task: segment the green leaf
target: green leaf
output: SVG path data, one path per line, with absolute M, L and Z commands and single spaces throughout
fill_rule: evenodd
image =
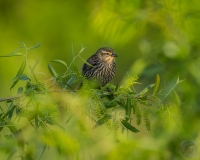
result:
M 108 108 L 106 109 L 115 107 L 119 104 L 118 103 L 113 101 L 114 102 L 110 101 L 112 102 L 104 102 L 105 109 L 106 108 Z
M 72 41 L 72 54 L 74 60 L 74 38 Z
M 25 69 L 26 65 L 26 60 L 24 60 L 19 70 L 18 71 L 17 75 L 16 76 L 23 73 Z
M 28 76 L 24 74 L 20 74 L 18 73 L 14 79 L 13 78 L 11 82 L 11 86 L 10 90 L 16 85 L 19 80 L 26 81 L 26 80 L 30 80 Z M 19 70 L 18 72 L 20 72 Z
M 12 158 L 15 154 L 17 151 L 18 150 L 14 150 L 14 151 L 10 153 L 8 158 L 6 159 L 8 160 L 12 160 Z
M 20 74 L 19 76 L 18 74 L 19 79 L 23 81 L 30 80 L 28 76 L 24 74 Z
M 64 127 L 60 125 L 60 124 L 55 121 L 51 119 L 48 119 L 48 121 L 49 123 L 57 126 L 64 130 Z
M 2 121 L 1 123 L 0 121 L 0 130 L 1 132 L 3 128 L 6 123 L 6 121 Z
M 7 113 L 6 111 L 6 116 L 8 116 L 8 119 L 11 119 L 14 111 L 17 107 L 17 105 L 13 105 L 13 103 L 11 103 L 8 108 Z
M 19 95 L 20 93 L 21 95 L 23 91 L 23 87 L 19 87 L 18 90 L 17 94 Z
M 17 106 L 15 112 L 17 116 L 19 116 L 22 110 L 23 112 L 23 109 L 22 109 Z
M 185 80 L 179 80 L 179 76 L 176 83 L 177 84 L 178 84 L 184 81 Z
M 105 115 L 105 116 L 97 121 L 95 126 L 92 128 L 95 128 L 102 125 L 107 121 L 112 118 L 112 115 Z
M 131 100 L 129 96 L 127 98 L 127 102 L 125 108 L 126 106 L 126 120 L 127 122 L 130 118 L 131 114 Z
M 63 89 L 65 89 L 65 83 L 61 81 L 58 79 L 57 81 L 59 86 Z
M 5 138 L 9 140 L 15 140 L 15 139 L 12 134 L 8 135 L 4 135 Z
M 93 68 L 96 67 L 92 65 L 85 60 L 79 55 L 79 56 L 83 62 L 87 64 L 89 66 Z
M 24 72 L 26 65 L 26 60 L 24 60 L 17 73 L 14 79 L 11 81 L 11 85 L 10 90 L 16 85 L 20 78 L 20 75 L 22 75 L 23 71 Z M 27 76 L 26 77 L 24 76 L 22 76 L 21 77 L 22 81 L 23 79 L 27 79 L 25 78 L 27 77 L 29 79 Z
M 13 82 L 10 88 L 10 90 L 16 85 L 19 80 L 17 80 Z
M 23 56 L 23 54 L 22 53 L 18 53 L 12 52 L 13 53 L 9 53 L 1 56 L 0 57 L 8 57 L 19 56 Z
M 122 97 L 122 95 L 119 95 L 116 97 L 111 101 L 108 102 L 110 103 L 115 102 L 119 103 L 117 101 L 121 99 Z
M 59 76 L 58 75 L 51 64 L 49 62 L 48 64 L 48 68 L 51 74 L 55 77 Z
M 36 130 L 38 129 L 39 126 L 39 120 L 38 120 L 38 116 L 35 117 L 35 127 L 36 127 Z M 38 114 L 36 113 L 36 114 Z M 36 106 L 37 107 L 37 106 Z M 37 112 L 37 111 L 36 112 Z
M 65 123 L 67 124 L 72 118 L 73 116 L 71 114 L 70 116 L 66 121 Z
M 102 91 L 106 90 L 110 92 L 111 90 L 115 90 L 116 88 L 116 86 L 112 84 L 108 83 L 104 86 L 102 88 L 101 86 L 101 91 Z
M 158 90 L 160 83 L 160 77 L 157 73 L 156 78 L 155 85 L 153 93 L 154 96 Z
M 55 62 L 63 65 L 68 68 L 67 64 L 63 61 L 61 60 L 53 60 L 50 62 Z
M 74 62 L 72 62 L 72 67 L 75 73 L 79 73 L 79 70 Z
M 31 67 L 30 66 L 31 72 L 36 82 L 38 82 L 38 81 L 34 73 L 35 68 L 37 65 L 39 61 L 39 58 L 31 69 Z
M 47 145 L 44 145 L 42 152 L 39 158 L 39 160 L 41 159 L 46 149 Z
M 180 107 L 181 105 L 181 101 L 179 96 L 175 90 L 173 92 L 174 97 L 173 95 L 174 101 L 174 103 L 178 106 Z
M 33 49 L 37 48 L 42 44 L 39 43 L 34 46 L 27 48 L 28 49 Z
M 17 80 L 27 81 L 25 80 L 30 80 L 28 76 L 24 74 L 20 74 L 16 76 L 11 82 L 12 85 L 13 83 L 19 81 Z
M 73 76 L 67 81 L 66 85 L 67 87 L 65 88 L 67 88 L 72 84 L 75 82 L 76 78 L 77 77 Z
M 124 119 L 120 119 L 120 120 L 124 127 L 130 130 L 131 131 L 137 133 L 135 132 L 139 132 L 139 130 L 137 129 L 125 120 Z
M 154 84 L 152 84 L 148 86 L 139 93 L 138 95 L 142 95 L 146 93 L 147 92 L 149 92 L 147 91 L 156 85 Z
M 33 72 L 35 69 L 35 68 L 37 65 L 39 61 L 39 59 L 38 59 L 32 68 L 31 70 L 32 74 Z
M 115 90 L 116 93 L 119 87 L 119 85 L 117 83 Z

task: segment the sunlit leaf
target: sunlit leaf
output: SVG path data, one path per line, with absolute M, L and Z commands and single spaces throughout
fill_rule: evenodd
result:
M 8 57 L 19 56 L 23 56 L 23 54 L 21 53 L 17 53 L 14 52 L 0 56 L 1 57 Z
M 39 58 L 35 63 L 31 70 L 32 72 L 36 69 L 35 68 L 37 65 L 39 61 Z
M 103 118 L 99 119 L 94 127 L 95 128 L 102 125 L 107 121 L 112 118 L 112 115 L 105 115 Z
M 79 56 L 84 63 L 85 63 L 89 66 L 93 68 L 96 67 L 94 66 L 89 63 L 84 59 L 80 56 Z
M 58 75 L 51 64 L 49 62 L 48 64 L 48 68 L 51 74 L 55 77 L 59 76 Z
M 149 90 L 150 89 L 156 85 L 154 84 L 152 84 L 148 86 L 139 93 L 139 95 L 142 95 L 148 92 Z
M 185 80 L 180 80 L 178 76 L 178 78 L 176 84 L 178 84 L 184 81 Z
M 163 101 L 167 98 L 169 94 L 173 91 L 178 84 L 184 81 L 185 80 L 179 80 L 179 76 L 176 83 L 173 87 L 172 87 L 162 100 Z
M 72 67 L 75 72 L 75 73 L 79 73 L 79 70 L 74 62 L 72 62 Z
M 30 121 L 34 119 L 37 115 L 36 112 L 30 112 L 30 114 L 28 116 L 28 120 Z
M 179 96 L 175 90 L 173 91 L 174 97 L 173 95 L 175 103 L 177 106 L 181 106 L 181 100 Z
M 30 66 L 31 72 L 32 73 L 34 78 L 36 82 L 38 81 L 34 73 L 35 68 L 37 65 L 39 61 L 39 58 L 31 69 L 31 67 Z
M 64 65 L 66 67 L 68 67 L 66 63 L 67 62 L 65 62 L 61 60 L 53 60 L 50 62 L 54 62 Z
M 55 121 L 51 119 L 48 119 L 48 121 L 52 124 L 57 126 L 64 130 L 64 127 L 60 125 L 60 124 Z
M 26 60 L 24 60 L 19 69 L 14 79 L 11 81 L 11 85 L 10 90 L 16 85 L 19 80 L 19 77 L 18 76 L 23 73 L 26 66 Z
M 17 75 L 22 74 L 24 72 L 26 65 L 26 60 L 24 60 L 19 70 L 18 71 Z
M 124 119 L 120 119 L 120 120 L 124 127 L 130 130 L 131 131 L 137 133 L 135 132 L 139 132 L 139 130 L 137 129 L 125 120 Z
M 160 77 L 157 73 L 156 78 L 155 85 L 153 93 L 153 95 L 156 94 L 156 93 L 158 90 L 160 83 Z
M 37 48 L 42 44 L 39 43 L 34 46 L 27 48 L 28 49 L 33 49 Z
M 101 86 L 101 91 L 102 91 L 106 90 L 110 92 L 110 90 L 115 90 L 116 88 L 116 86 L 112 84 L 108 83 L 104 86 L 102 88 Z

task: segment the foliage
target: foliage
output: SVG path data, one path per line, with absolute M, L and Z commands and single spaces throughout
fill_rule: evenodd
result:
M 24 149 L 35 159 L 66 159 L 66 154 L 68 159 L 132 159 L 182 159 L 180 149 L 182 142 L 189 140 L 196 141 L 199 147 L 200 142 L 199 125 L 200 103 L 199 99 L 200 75 L 198 71 L 200 64 L 199 54 L 200 50 L 199 43 L 200 31 L 198 27 L 200 23 L 200 1 L 196 0 L 187 1 L 179 0 L 137 0 L 133 1 L 129 0 L 63 1 L 47 0 L 49 1 L 0 0 L 0 30 L 1 40 L 0 55 L 7 53 L 17 46 L 15 40 L 27 42 L 27 46 L 40 41 L 43 45 L 36 50 L 40 54 L 35 54 L 35 50 L 28 50 L 28 60 L 24 61 L 25 47 L 16 50 L 14 58 L 0 58 L 0 82 L 1 93 L 0 91 L 2 113 L 6 113 L 9 106 L 14 106 L 13 113 L 11 108 L 9 115 L 17 130 L 22 129 L 26 143 Z M 147 85 L 156 83 L 154 87 L 144 94 L 143 98 L 147 95 L 147 104 L 141 103 L 131 95 L 131 104 L 135 104 L 131 110 L 131 119 L 125 114 L 130 112 L 125 108 L 130 101 L 124 96 L 123 106 L 116 102 L 112 102 L 106 97 L 100 99 L 101 105 L 111 107 L 107 109 L 101 109 L 95 100 L 90 101 L 90 96 L 86 89 L 77 94 L 76 87 L 82 77 L 77 78 L 75 83 L 75 76 L 65 75 L 66 79 L 62 78 L 63 73 L 74 75 L 75 68 L 80 69 L 84 59 L 95 53 L 98 47 L 108 46 L 114 49 L 119 56 L 117 60 L 117 73 L 111 84 L 118 84 L 117 93 L 122 85 L 126 85 L 127 78 L 138 76 L 140 84 L 134 84 L 131 90 L 135 93 L 140 93 Z M 35 111 L 35 102 L 40 103 L 39 110 L 51 110 L 45 114 L 61 126 L 49 125 L 47 131 L 53 130 L 56 134 L 45 134 L 40 126 L 37 131 L 32 127 L 35 123 L 30 124 L 26 117 L 25 112 L 16 118 L 16 110 L 19 114 L 18 106 L 26 110 L 28 114 Z M 16 141 L 10 134 L 9 125 L 5 124 L 0 134 L 0 159 L 20 159 Z M 126 134 L 120 130 L 126 131 L 120 119 L 127 121 L 140 132 L 132 134 L 130 130 Z M 88 48 L 76 58 L 76 64 L 69 65 L 76 54 L 69 54 L 71 49 L 74 53 L 78 53 L 78 47 L 80 43 Z M 150 133 L 146 128 L 144 115 L 146 110 L 150 123 Z M 57 79 L 49 75 L 48 67 L 54 69 Z M 104 122 L 104 117 L 99 110 L 106 110 L 108 121 Z M 104 92 L 95 90 L 96 97 L 99 101 L 99 95 Z M 17 75 L 19 68 L 25 66 L 23 73 Z M 157 73 L 161 78 L 160 82 L 154 82 Z M 29 97 L 25 96 L 26 84 L 31 80 L 27 85 Z M 28 104 L 30 95 L 35 95 L 34 99 Z M 37 88 L 41 90 L 41 94 L 35 94 Z M 71 44 L 72 39 L 75 43 L 72 49 Z M 9 90 L 12 86 L 8 80 L 12 80 L 13 88 Z M 12 52 L 5 57 L 14 56 Z M 62 85 L 67 88 L 61 92 Z M 180 78 L 185 80 L 179 85 Z M 155 93 L 157 83 L 159 88 Z M 73 157 L 76 153 L 80 157 Z M 113 142 L 119 139 L 118 144 Z M 101 119 L 100 124 L 95 123 Z M 16 107 L 16 101 L 20 102 Z M 65 71 L 69 68 L 70 73 Z M 123 113 L 118 117 L 119 112 Z M 200 159 L 199 155 L 195 158 Z M 116 89 L 115 85 L 112 90 Z
M 80 149 L 76 140 L 67 135 L 66 130 L 72 125 L 78 125 L 80 128 L 80 132 L 87 132 L 92 129 L 96 129 L 100 126 L 105 125 L 112 134 L 115 141 L 119 143 L 119 139 L 118 135 L 121 129 L 122 133 L 126 130 L 136 133 L 140 131 L 134 126 L 134 122 L 138 125 L 145 124 L 147 130 L 151 131 L 151 122 L 149 116 L 149 114 L 153 115 L 157 117 L 166 110 L 167 106 L 158 97 L 158 90 L 160 82 L 160 78 L 157 74 L 155 83 L 149 85 L 137 93 L 134 87 L 137 83 L 138 78 L 135 76 L 128 76 L 124 84 L 120 86 L 116 86 L 109 84 L 99 89 L 94 89 L 92 86 L 92 82 L 85 79 L 75 65 L 75 59 L 79 57 L 83 49 L 75 56 L 69 65 L 61 60 L 53 60 L 48 63 L 48 68 L 52 76 L 51 78 L 41 82 L 34 71 L 39 61 L 38 59 L 32 67 L 28 62 L 28 50 L 39 47 L 39 44 L 33 47 L 27 48 L 24 43 L 20 43 L 20 47 L 10 54 L 1 56 L 1 57 L 24 56 L 24 60 L 19 69 L 16 75 L 12 80 L 10 89 L 13 89 L 19 81 L 25 82 L 18 88 L 16 96 L 5 98 L 1 98 L 0 102 L 5 103 L 6 107 L 1 107 L 1 112 L 0 116 L 1 122 L 1 132 L 6 128 L 10 129 L 8 133 L 4 135 L 11 143 L 17 142 L 16 147 L 1 146 L 9 153 L 9 160 L 15 155 L 17 155 L 23 159 L 33 159 L 37 158 L 41 159 L 47 147 L 53 146 L 57 148 L 58 152 L 67 156 L 77 156 Z M 34 155 L 29 144 L 24 135 L 26 128 L 31 128 L 40 138 L 36 140 L 43 144 L 43 148 L 39 156 Z M 66 72 L 59 74 L 53 67 L 52 63 L 57 63 L 65 67 Z M 75 89 L 74 84 L 83 81 L 83 87 L 79 90 Z M 61 116 L 68 117 L 64 126 L 61 121 Z M 21 126 L 17 125 L 22 121 L 26 121 L 27 124 Z M 17 52 L 21 49 L 25 49 L 25 54 L 19 53 Z M 154 105 L 158 108 L 155 110 L 150 108 Z M 154 89 L 152 94 L 148 91 Z M 65 113 L 59 113 L 60 110 Z M 53 126 L 57 126 L 56 130 Z M 59 127 L 61 131 L 57 131 Z

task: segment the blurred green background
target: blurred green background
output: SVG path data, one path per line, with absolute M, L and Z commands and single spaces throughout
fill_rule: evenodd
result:
M 72 61 L 72 44 L 74 41 L 74 50 L 76 55 L 81 50 L 82 46 L 87 48 L 81 54 L 82 58 L 87 59 L 90 55 L 95 53 L 97 49 L 103 46 L 107 46 L 113 48 L 118 55 L 117 62 L 117 73 L 112 83 L 119 84 L 129 75 L 138 75 L 141 85 L 137 85 L 136 89 L 140 90 L 149 84 L 154 83 L 156 74 L 159 74 L 161 78 L 161 89 L 163 89 L 163 96 L 172 88 L 178 78 L 184 81 L 177 86 L 176 89 L 180 102 L 178 102 L 181 123 L 183 128 L 179 130 L 178 128 L 169 128 L 169 132 L 162 133 L 160 129 L 153 128 L 150 133 L 141 134 L 139 138 L 146 138 L 146 145 L 150 145 L 156 140 L 160 143 L 162 143 L 161 148 L 167 152 L 164 156 L 157 147 L 157 152 L 153 152 L 159 159 L 163 156 L 172 159 L 180 158 L 179 147 L 182 140 L 189 139 L 193 139 L 199 141 L 200 90 L 200 75 L 199 71 L 200 67 L 200 1 L 196 0 L 185 1 L 183 0 L 123 0 L 87 0 L 83 1 L 79 0 L 75 0 L 71 1 L 67 0 L 45 0 L 41 1 L 37 0 L 32 1 L 22 0 L 0 0 L 0 55 L 6 54 L 11 52 L 18 47 L 18 42 L 23 42 L 29 47 L 41 42 L 41 47 L 34 50 L 29 51 L 29 64 L 33 66 L 36 60 L 41 59 L 37 68 L 37 72 L 43 72 L 47 75 L 40 78 L 45 79 L 50 76 L 47 66 L 47 62 L 54 59 L 60 59 L 69 63 Z M 16 89 L 10 90 L 10 81 L 15 75 L 23 60 L 23 57 L 13 57 L 11 58 L 0 58 L 0 97 L 6 97 L 16 94 Z M 116 154 L 125 146 L 133 147 L 131 141 L 120 145 L 112 152 Z M 177 98 L 173 94 L 165 100 L 171 103 L 177 103 Z M 76 63 L 80 70 L 83 63 L 82 59 L 77 59 Z M 56 65 L 58 72 L 62 73 L 65 69 Z M 103 158 L 115 159 L 113 153 Z M 166 135 L 166 143 L 160 135 Z M 163 127 L 157 121 L 155 126 Z M 176 122 L 176 117 L 171 123 Z M 147 155 L 152 153 L 146 148 L 148 150 Z M 129 157 L 134 156 L 130 153 Z

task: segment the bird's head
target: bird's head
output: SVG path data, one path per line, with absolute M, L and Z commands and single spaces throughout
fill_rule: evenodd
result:
M 115 57 L 118 57 L 116 53 L 115 53 L 113 49 L 106 47 L 102 47 L 104 48 L 100 48 L 96 53 L 96 54 L 100 60 L 101 60 L 106 63 L 110 64 L 113 63 Z

